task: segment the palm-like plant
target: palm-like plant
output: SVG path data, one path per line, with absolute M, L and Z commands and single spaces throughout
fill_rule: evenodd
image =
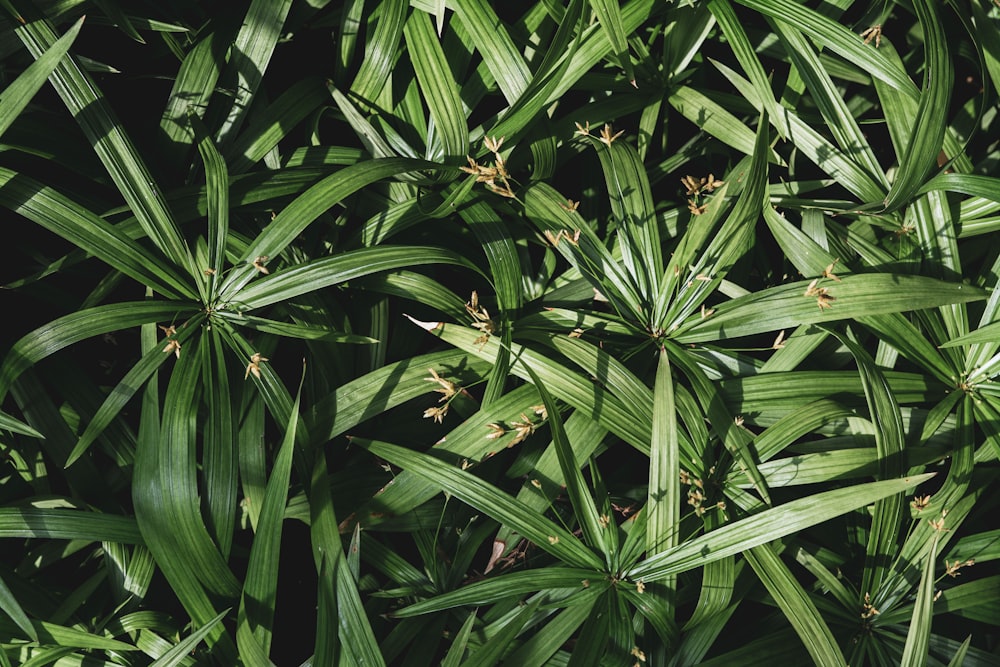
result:
M 663 4 L 648 1 L 537 3 L 518 16 L 482 1 L 299 3 L 251 2 L 245 13 L 178 7 L 152 20 L 105 1 L 96 13 L 133 39 L 159 38 L 177 58 L 163 108 L 117 109 L 70 45 L 92 18 L 57 37 L 83 7 L 10 8 L 18 41 L 35 60 L 0 103 L 0 129 L 19 138 L 1 166 L 0 204 L 70 242 L 74 249 L 8 286 L 29 292 L 80 266 L 90 282 L 64 286 L 46 322 L 14 333 L 0 369 L 5 448 L 18 473 L 5 484 L 0 526 L 27 549 L 0 571 L 6 661 L 78 663 L 86 650 L 116 664 L 264 664 L 309 658 L 313 664 L 752 664 L 780 656 L 823 664 L 995 664 L 977 624 L 989 624 L 997 578 L 970 566 L 996 557 L 995 533 L 987 521 L 997 451 L 996 253 L 970 237 L 995 233 L 998 181 L 985 174 L 997 150 L 972 138 L 991 135 L 996 29 L 983 5 L 886 7 L 881 15 L 774 0 Z M 53 173 L 28 156 L 47 146 L 24 105 L 48 76 L 61 101 L 63 118 L 83 130 L 52 150 Z M 310 551 L 317 603 L 299 612 L 282 600 L 289 551 Z M 333 28 L 332 68 L 280 69 L 292 46 Z M 127 366 L 100 377 L 80 346 L 118 336 Z M 969 57 L 986 90 L 965 103 L 955 99 L 954 62 Z M 289 647 L 285 620 L 316 627 L 310 645 Z M 308 544 L 293 543 L 285 519 L 308 524 Z M 45 569 L 74 578 L 69 585 L 49 583 Z M 160 119 L 149 137 L 132 119 Z M 940 583 L 962 570 L 962 585 Z

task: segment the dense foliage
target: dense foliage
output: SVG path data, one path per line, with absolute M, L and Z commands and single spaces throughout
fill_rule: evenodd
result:
M 1000 439 L 1000 201 L 998 109 L 1000 8 L 987 0 L 861 3 L 850 0 L 550 0 L 492 5 L 485 0 L 256 0 L 245 2 L 4 1 L 0 195 L 5 242 L 0 421 L 0 665 L 621 665 L 1000 665 L 1000 526 L 996 522 Z

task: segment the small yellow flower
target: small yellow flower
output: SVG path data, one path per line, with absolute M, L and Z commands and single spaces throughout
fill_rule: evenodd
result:
M 171 325 L 166 327 L 160 325 L 159 328 L 164 332 L 167 337 L 167 341 L 165 346 L 162 351 L 165 353 L 174 353 L 176 358 L 180 358 L 181 348 L 181 343 L 173 337 L 177 334 L 175 326 Z
M 499 139 L 493 138 L 486 136 L 483 141 L 488 150 L 494 153 L 498 153 L 501 147 L 505 137 L 501 136 Z
M 535 431 L 536 425 L 523 413 L 521 413 L 521 421 L 512 423 L 516 436 L 507 446 L 511 447 L 523 441 Z
M 506 427 L 499 423 L 491 423 L 486 426 L 490 429 L 490 433 L 485 437 L 488 439 L 497 439 L 503 436 L 507 431 Z
M 695 177 L 691 175 L 686 175 L 681 180 L 682 185 L 684 185 L 686 189 L 686 194 L 691 195 L 697 195 L 701 190 L 702 183 Z
M 449 406 L 447 404 L 443 406 L 436 406 L 426 409 L 423 413 L 423 418 L 433 418 L 433 421 L 437 423 L 443 423 L 443 417 L 447 414 Z
M 577 210 L 581 202 L 578 201 L 574 201 L 571 199 L 567 199 L 566 204 L 560 204 L 560 207 L 569 212 L 573 212 Z
M 880 45 L 882 30 L 881 24 L 876 24 L 863 31 L 860 36 L 864 38 L 864 44 L 869 44 L 874 38 L 876 50 Z
M 247 366 L 245 374 L 245 381 L 252 372 L 255 378 L 260 379 L 261 377 L 261 373 L 260 364 L 269 360 L 268 358 L 264 357 L 259 353 L 255 352 L 250 358 L 250 362 Z
M 257 256 L 252 262 L 252 265 L 262 274 L 266 275 L 270 273 L 269 272 L 265 265 L 269 258 L 267 255 Z
M 721 180 L 716 179 L 713 174 L 710 173 L 707 179 L 702 179 L 703 181 L 702 186 L 705 191 L 712 192 L 726 183 Z
M 873 616 L 881 614 L 871 603 L 870 595 L 865 592 L 862 608 L 861 618 L 866 619 L 870 618 Z
M 446 379 L 440 377 L 433 368 L 430 368 L 431 377 L 424 379 L 427 381 L 435 382 L 441 386 L 433 391 L 443 394 L 439 400 L 439 402 L 448 400 L 458 393 L 459 389 L 454 383 Z
M 946 574 L 953 578 L 959 576 L 959 570 L 964 567 L 975 565 L 975 560 L 970 558 L 964 561 L 955 560 L 952 564 L 945 560 L 946 568 Z
M 837 282 L 842 282 L 840 278 L 833 273 L 834 266 L 839 262 L 839 258 L 830 264 L 825 268 L 822 274 L 825 278 L 831 279 Z
M 640 594 L 644 593 L 645 589 L 645 585 L 643 581 L 639 580 L 640 581 L 635 582 L 637 592 Z
M 485 308 L 479 304 L 477 291 L 473 291 L 470 300 L 465 306 L 467 312 L 472 316 L 473 320 L 472 326 L 483 333 L 473 342 L 478 345 L 484 345 L 488 341 L 490 336 L 495 331 L 495 325 L 488 312 Z
M 825 288 L 821 288 L 820 292 L 817 296 L 817 303 L 820 310 L 832 308 L 832 303 L 836 298 L 829 294 Z
M 624 134 L 624 130 L 612 135 L 613 129 L 611 125 L 606 122 L 602 129 L 599 141 L 610 147 L 614 141 Z
M 577 129 L 575 134 L 579 136 L 591 136 L 591 133 L 589 121 L 587 121 L 584 127 L 578 122 L 575 123 Z

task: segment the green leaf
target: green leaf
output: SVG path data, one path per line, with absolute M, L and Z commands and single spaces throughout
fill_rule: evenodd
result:
M 454 6 L 455 15 L 460 21 L 471 37 L 470 42 L 476 47 L 507 101 L 512 104 L 518 99 L 527 87 L 531 78 L 531 73 L 521 54 L 517 49 L 508 32 L 490 5 L 483 0 L 467 0 Z
M 93 649 L 103 651 L 134 651 L 138 650 L 136 646 L 98 634 L 92 633 L 78 628 L 40 621 L 33 621 L 34 630 L 38 637 L 38 641 L 44 646 L 55 646 L 70 647 L 80 649 Z M 17 634 L 16 626 L 5 619 L 0 619 L 0 631 L 5 637 Z
M 908 490 L 933 477 L 933 472 L 905 478 L 867 483 L 823 492 L 794 500 L 728 524 L 699 537 L 687 541 L 672 549 L 647 559 L 626 572 L 630 580 L 656 581 L 672 574 L 684 572 L 796 532 L 867 505 L 879 499 Z
M 606 532 L 611 525 L 606 521 L 602 524 L 599 510 L 587 486 L 581 471 L 581 462 L 575 454 L 573 444 L 568 440 L 557 405 L 537 375 L 529 365 L 524 365 L 544 404 L 548 422 L 552 435 L 552 443 L 557 455 L 560 469 L 576 519 L 579 523 L 585 542 L 593 549 L 603 554 L 608 568 L 612 567 L 613 554 Z
M 562 592 L 577 596 L 586 591 L 604 591 L 610 584 L 598 570 L 560 566 L 546 566 L 548 567 L 504 574 L 465 585 L 457 589 L 429 599 L 416 602 L 396 611 L 393 615 L 403 618 L 440 611 L 462 606 L 477 606 L 486 605 L 507 598 L 514 598 L 540 591 Z
M 846 27 L 795 0 L 736 0 L 742 5 L 772 18 L 789 22 L 798 27 L 810 38 L 834 52 L 872 76 L 879 79 L 900 90 L 915 97 L 917 92 L 911 80 L 875 48 L 864 43 L 863 39 Z
M 74 116 L 130 208 L 135 214 L 145 233 L 175 266 L 184 268 L 189 276 L 200 275 L 174 218 L 142 157 L 94 82 L 71 57 L 62 60 L 51 75 L 50 80 L 66 106 Z M 44 19 L 22 25 L 15 32 L 35 58 L 57 42 L 51 24 Z
M 683 349 L 669 342 L 664 343 L 674 362 L 687 377 L 706 417 L 710 424 L 710 428 L 723 443 L 740 468 L 752 481 L 755 488 L 765 503 L 770 504 L 771 499 L 767 484 L 758 467 L 757 455 L 751 448 L 753 438 L 751 433 L 742 426 L 742 421 L 736 418 L 728 409 L 717 386 L 710 382 L 704 371 Z
M 10 386 L 19 374 L 36 363 L 75 343 L 98 335 L 157 321 L 173 322 L 177 317 L 194 312 L 192 305 L 171 302 L 142 301 L 105 305 L 79 310 L 57 319 L 33 331 L 16 342 L 8 352 L 0 369 L 0 396 L 5 395 Z
M 526 604 L 511 618 L 498 621 L 495 625 L 501 625 L 487 641 L 470 653 L 465 663 L 465 667 L 493 667 L 509 652 L 509 648 L 519 634 L 536 614 L 541 600 L 536 598 Z
M 651 303 L 655 297 L 653 288 L 663 271 L 663 263 L 658 225 L 655 218 L 652 194 L 644 166 L 635 148 L 621 141 L 611 141 L 610 145 L 598 149 L 598 154 L 603 168 L 613 214 L 618 221 L 617 243 L 622 255 L 623 263 L 637 291 L 646 303 Z
M 611 0 L 590 0 L 591 5 L 612 47 L 615 58 L 632 85 L 636 87 L 636 80 L 628 48 L 627 37 L 624 27 L 619 3 Z
M 754 151 L 754 132 L 724 107 L 700 92 L 687 86 L 679 86 L 667 97 L 670 104 L 683 116 L 695 124 L 705 132 L 746 155 L 752 155 Z
M 23 632 L 29 639 L 35 642 L 39 641 L 38 632 L 9 588 L 2 578 L 0 578 L 0 608 Z
M 195 630 L 151 663 L 150 667 L 175 667 L 182 664 L 193 652 L 197 646 L 225 617 L 230 610 L 226 609 L 220 613 L 208 623 Z
M 902 459 L 906 443 L 899 406 L 884 375 L 861 345 L 853 337 L 830 330 L 853 356 L 861 377 L 870 418 L 875 428 L 875 441 L 879 464 L 879 479 L 891 479 L 900 477 L 905 471 Z M 904 508 L 903 492 L 876 500 L 871 511 L 872 521 L 866 546 L 866 562 L 861 590 L 866 592 L 879 590 L 886 576 L 890 563 L 898 553 L 898 543 Z
M 251 310 L 292 299 L 298 296 L 374 273 L 427 264 L 440 264 L 460 266 L 475 271 L 475 265 L 463 256 L 442 248 L 413 246 L 378 246 L 373 248 L 365 248 L 315 260 L 273 273 L 242 288 L 234 299 L 240 310 Z M 223 314 L 239 322 L 240 315 Z
M 264 493 L 263 503 L 250 551 L 240 604 L 237 632 L 237 643 L 242 653 L 245 644 L 252 643 L 259 647 L 264 656 L 269 656 L 276 610 L 277 589 L 283 520 L 291 476 L 292 458 L 299 419 L 300 393 L 298 393 Z
M 287 139 L 290 130 L 315 113 L 328 100 L 328 93 L 325 82 L 315 77 L 306 77 L 293 84 L 256 117 L 252 126 L 243 132 L 237 140 L 225 151 L 230 173 L 237 174 L 245 172 L 266 157 L 268 153 L 276 149 L 281 141 Z
M 219 145 L 225 147 L 232 143 L 246 119 L 253 101 L 279 41 L 284 23 L 292 4 L 292 0 L 252 0 L 233 43 L 226 67 L 221 76 L 220 84 L 232 90 L 232 94 L 226 99 L 227 105 L 226 115 L 217 131 L 216 140 Z
M 473 610 L 469 615 L 459 631 L 456 635 L 445 657 L 441 663 L 441 667 L 458 667 L 462 664 L 461 660 L 466 650 L 477 616 L 477 611 Z
M 926 556 L 923 570 L 907 632 L 903 653 L 900 662 L 901 667 L 922 667 L 926 664 L 931 635 L 933 614 L 935 577 L 935 563 L 937 552 L 937 534 L 932 540 L 930 549 Z
M 178 274 L 176 267 L 134 241 L 118 226 L 112 226 L 100 216 L 70 199 L 53 188 L 17 172 L 0 167 L 0 204 L 65 239 L 81 250 L 92 255 L 140 283 L 152 287 L 156 292 L 172 298 L 195 298 L 196 292 L 192 285 Z
M 753 86 L 762 107 L 764 115 L 774 123 L 782 139 L 786 139 L 789 133 L 787 125 L 776 101 L 768 78 L 731 4 L 726 0 L 710 0 L 708 6 L 725 36 L 727 42 Z
M 208 32 L 195 42 L 184 58 L 176 74 L 171 91 L 160 120 L 160 127 L 168 141 L 163 149 L 165 161 L 177 165 L 182 158 L 183 152 L 193 143 L 189 119 L 191 114 L 203 117 L 220 75 L 220 65 L 224 60 L 222 53 L 224 38 L 218 30 Z
M 649 480 L 646 505 L 647 521 L 646 553 L 652 555 L 674 547 L 680 542 L 680 459 L 677 417 L 674 392 L 674 383 L 666 350 L 660 348 L 653 393 L 652 434 L 650 449 Z
M 743 188 L 732 210 L 717 232 L 697 258 L 688 266 L 673 265 L 688 279 L 678 288 L 678 293 L 654 330 L 669 335 L 683 319 L 691 315 L 702 305 L 711 292 L 717 288 L 733 266 L 753 244 L 754 231 L 763 207 L 768 173 L 766 157 L 769 136 L 767 119 L 764 115 L 759 121 L 756 139 L 748 170 L 739 169 L 730 175 L 743 181 Z M 664 279 L 668 284 L 676 279 L 669 270 Z
M 574 567 L 601 569 L 603 565 L 600 559 L 577 540 L 570 532 L 541 515 L 524 506 L 508 494 L 453 465 L 443 465 L 440 459 L 384 442 L 355 438 L 351 441 L 394 464 L 413 472 L 450 494 L 460 499 L 501 523 L 509 524 L 538 547 Z
M 355 664 L 376 667 L 384 667 L 385 663 L 361 600 L 356 580 L 351 572 L 346 558 L 338 551 L 336 565 L 337 614 L 341 646 L 348 646 L 355 657 Z
M 361 162 L 342 169 L 318 182 L 295 199 L 279 213 L 249 245 L 242 263 L 235 268 L 222 284 L 219 291 L 220 298 L 226 300 L 237 299 L 240 291 L 259 271 L 252 265 L 257 258 L 278 256 L 304 229 L 329 208 L 354 192 L 381 179 L 409 172 L 437 167 L 431 163 L 403 158 L 385 158 Z
M 404 34 L 413 69 L 434 123 L 435 137 L 439 139 L 443 155 L 435 155 L 432 146 L 428 146 L 428 159 L 437 159 L 450 163 L 463 159 L 469 152 L 469 134 L 461 99 L 445 54 L 431 24 L 430 17 L 421 11 L 412 12 L 404 28 Z
M 806 592 L 789 569 L 769 545 L 764 544 L 745 551 L 744 556 L 794 629 L 812 658 L 817 665 L 827 665 L 831 666 L 847 664 L 828 625 Z
M 374 30 L 369 33 L 370 37 L 366 40 L 364 56 L 351 87 L 351 92 L 359 98 L 369 104 L 373 103 L 385 85 L 394 65 L 401 40 L 409 4 L 406 0 L 382 0 L 379 4 L 379 18 Z
M 80 31 L 85 17 L 80 17 L 65 34 L 56 41 L 27 68 L 5 89 L 0 97 L 0 135 L 6 132 L 45 83 L 49 76 L 71 47 Z
M 803 324 L 813 324 L 880 314 L 906 311 L 986 299 L 988 292 L 969 285 L 950 283 L 923 276 L 903 274 L 876 273 L 847 275 L 838 282 L 821 278 L 814 287 L 825 289 L 833 301 L 825 299 L 827 308 L 818 305 L 819 293 L 806 295 L 812 281 L 802 281 L 760 291 L 720 304 L 713 315 L 706 317 L 692 316 L 670 337 L 683 344 L 733 338 L 793 328 Z
M 0 430 L 8 431 L 37 438 L 45 438 L 42 433 L 14 417 L 4 412 L 0 412 Z
M 521 367 L 521 363 L 529 363 L 553 395 L 583 412 L 641 451 L 648 451 L 649 441 L 648 421 L 637 419 L 623 401 L 589 380 L 567 370 L 564 366 L 553 362 L 548 355 L 536 352 L 527 347 L 515 346 L 511 351 L 512 358 L 516 360 L 512 367 L 512 373 L 530 382 L 530 375 Z M 489 362 L 496 358 L 498 343 L 492 339 L 483 344 L 476 342 L 481 334 L 478 330 L 439 322 L 421 322 L 414 320 L 417 325 L 472 355 Z
M 954 71 L 949 54 L 948 39 L 944 32 L 936 3 L 931 0 L 914 0 L 913 6 L 923 34 L 925 59 L 923 69 L 924 79 L 916 116 L 905 154 L 899 157 L 900 166 L 884 203 L 884 211 L 893 211 L 907 204 L 924 183 L 926 176 L 936 165 L 936 159 L 941 151 L 947 122 L 942 110 L 948 108 L 954 77 Z
M 571 637 L 590 615 L 597 596 L 592 595 L 585 598 L 581 596 L 575 603 L 560 612 L 534 635 L 523 642 L 520 647 L 507 656 L 507 662 L 525 667 L 543 667 Z
M 0 507 L 0 537 L 36 538 L 119 542 L 129 544 L 142 544 L 142 538 L 134 520 L 128 517 L 77 510 L 5 507 Z
M 841 151 L 859 164 L 884 190 L 888 190 L 888 182 L 869 142 L 832 78 L 831 74 L 826 70 L 814 45 L 792 24 L 782 20 L 774 20 L 772 24 L 777 34 L 784 43 L 786 52 L 824 118 Z
M 86 452 L 94 442 L 119 415 L 125 406 L 163 364 L 175 357 L 166 348 L 168 343 L 150 350 L 131 368 L 107 396 L 91 419 L 64 463 L 64 467 L 69 467 Z M 196 326 L 185 326 L 171 339 L 179 345 L 179 350 L 183 350 L 183 344 L 193 336 L 198 330 Z

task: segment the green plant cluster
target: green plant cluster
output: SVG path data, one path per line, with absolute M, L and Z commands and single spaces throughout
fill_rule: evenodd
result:
M 6 244 L 0 358 L 0 665 L 627 666 L 1000 665 L 1000 493 L 1000 177 L 1000 6 L 988 0 L 806 0 L 539 0 L 530 4 L 461 0 L 255 0 L 245 2 L 3 1 L 0 31 L 0 222 Z

